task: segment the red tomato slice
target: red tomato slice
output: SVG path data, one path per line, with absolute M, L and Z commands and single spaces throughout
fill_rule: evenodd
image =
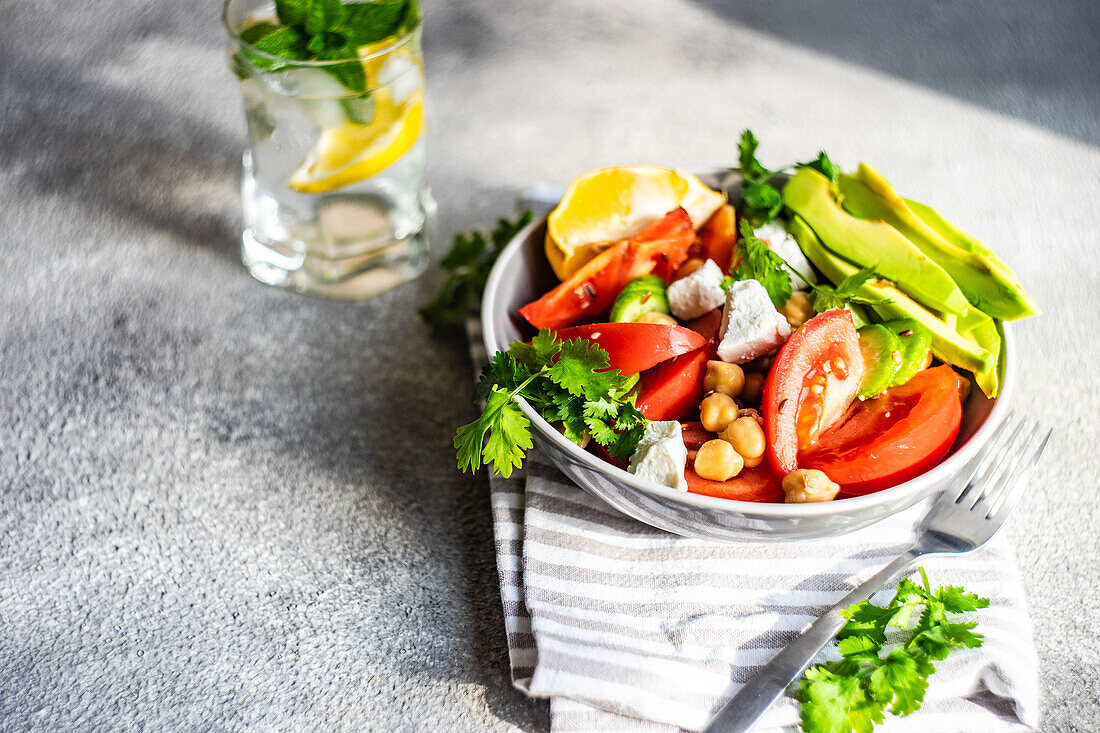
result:
M 811 450 L 799 456 L 799 466 L 822 470 L 833 480 L 840 484 L 844 493 L 861 495 L 899 484 L 923 473 L 939 463 L 951 448 L 959 431 L 962 415 L 961 378 L 947 365 L 921 371 L 905 384 L 889 389 L 879 397 L 854 404 L 841 421 L 823 433 Z
M 652 273 L 667 281 L 687 257 L 687 252 L 695 237 L 690 218 L 684 209 L 678 208 L 630 239 L 620 241 L 597 255 L 569 278 L 537 300 L 519 309 L 519 313 L 535 327 L 556 329 L 594 318 L 609 308 L 620 291 L 631 279 Z
M 709 218 L 700 231 L 701 251 L 700 256 L 705 259 L 712 259 L 724 273 L 728 272 L 732 263 L 733 255 L 737 239 L 736 214 L 733 206 L 726 204 L 721 207 Z
M 672 360 L 657 365 L 641 375 L 636 406 L 651 421 L 680 420 L 693 414 L 698 417 L 699 404 L 703 396 L 703 379 L 705 375 L 707 361 L 713 358 L 713 346 L 709 345 L 681 355 Z
M 798 467 L 798 452 L 812 445 L 823 431 L 842 416 L 855 397 L 864 372 L 864 365 L 855 328 L 849 311 L 837 309 L 825 312 L 809 320 L 790 337 L 777 354 L 766 380 L 761 407 L 768 447 L 768 459 L 775 472 L 782 476 Z
M 684 327 L 645 323 L 596 323 L 560 329 L 557 333 L 560 340 L 585 339 L 605 350 L 609 354 L 610 368 L 620 370 L 623 375 L 632 375 L 646 370 L 660 363 L 698 349 L 706 343 L 705 339 L 695 332 Z
M 736 476 L 726 481 L 715 481 L 699 477 L 690 466 L 685 471 L 689 492 L 704 495 L 749 502 L 783 502 L 785 497 L 780 480 L 765 462 L 757 467 L 744 469 Z

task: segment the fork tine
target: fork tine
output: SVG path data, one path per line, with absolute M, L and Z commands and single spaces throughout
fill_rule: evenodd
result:
M 971 510 L 991 485 L 990 479 L 996 474 L 1001 473 L 1006 461 L 1019 455 L 1019 450 L 1013 450 L 1028 426 L 1025 420 L 1014 419 L 1014 424 L 1005 423 L 1001 431 L 1001 439 L 987 449 L 983 465 L 975 473 L 968 485 L 967 490 L 956 502 Z
M 989 442 L 968 464 L 962 476 L 961 486 L 957 490 L 945 492 L 944 499 L 950 496 L 952 501 L 957 503 L 961 502 L 974 485 L 976 476 L 985 471 L 996 456 L 1000 455 L 1000 446 L 1004 441 L 1012 425 L 1016 419 L 1015 413 L 1010 411 L 1004 420 L 1000 428 L 994 435 Z
M 985 515 L 987 519 L 997 519 L 1002 520 L 1009 515 L 1017 503 L 1021 500 L 1025 493 L 1022 489 L 1035 473 L 1043 453 L 1054 431 L 1048 429 L 1039 446 L 1033 450 L 1027 464 L 1012 481 L 1013 486 L 1002 492 L 1000 498 L 991 505 Z M 1041 433 L 1041 427 L 1036 421 L 1035 426 L 1035 436 Z
M 1024 420 L 1018 430 L 1014 431 L 1012 440 L 1004 446 L 1004 459 L 1000 462 L 996 471 L 991 472 L 979 497 L 972 507 L 972 511 L 985 518 L 990 508 L 1015 485 L 1021 467 L 1029 456 L 1029 441 L 1033 442 L 1038 433 L 1038 425 L 1032 420 Z

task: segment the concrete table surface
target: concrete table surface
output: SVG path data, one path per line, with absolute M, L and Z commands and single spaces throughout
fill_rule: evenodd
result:
M 509 687 L 485 480 L 456 473 L 450 436 L 474 413 L 462 334 L 434 339 L 414 312 L 440 283 L 439 272 L 364 305 L 322 302 L 266 288 L 247 278 L 237 258 L 239 157 L 245 133 L 237 89 L 226 65 L 217 2 L 5 0 L 0 38 L 0 444 L 0 729 L 248 728 L 418 730 L 544 730 L 547 713 Z M 804 159 L 823 148 L 846 166 L 870 160 L 906 194 L 930 204 L 992 245 L 1016 270 L 1046 313 L 1020 326 L 1020 410 L 1039 414 L 1057 430 L 1050 456 L 1009 527 L 1027 586 L 1040 658 L 1045 730 L 1100 729 L 1100 513 L 1096 486 L 1100 473 L 1097 218 L 1100 185 L 1100 11 L 1096 3 L 774 3 L 671 0 L 623 4 L 563 0 L 556 3 L 429 2 L 426 41 L 432 125 L 430 174 L 445 238 L 509 212 L 518 189 L 535 180 L 563 184 L 583 169 L 624 161 L 690 166 L 732 163 L 739 130 L 754 128 L 766 163 Z

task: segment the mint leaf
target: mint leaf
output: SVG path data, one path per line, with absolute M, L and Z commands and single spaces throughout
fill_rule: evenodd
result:
M 251 45 L 255 45 L 260 39 L 278 30 L 279 26 L 268 22 L 260 22 L 246 28 L 240 32 L 240 39 Z
M 309 57 L 308 48 L 308 36 L 294 26 L 277 29 L 265 35 L 253 44 L 256 49 L 270 55 L 292 60 L 305 60 Z
M 308 0 L 304 23 L 306 32 L 313 36 L 319 36 L 328 31 L 333 31 L 341 27 L 346 17 L 346 10 L 340 0 Z
M 409 11 L 409 3 L 405 0 L 395 0 L 391 2 L 354 2 L 345 4 L 346 17 L 343 23 L 343 31 L 353 44 L 359 46 L 372 44 L 398 34 Z
M 287 26 L 304 24 L 306 19 L 307 10 L 310 0 L 275 0 L 275 6 L 278 19 L 282 24 Z

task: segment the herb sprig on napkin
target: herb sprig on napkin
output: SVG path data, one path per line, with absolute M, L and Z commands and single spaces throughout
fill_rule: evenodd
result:
M 948 615 L 971 612 L 989 606 L 990 600 L 949 585 L 932 591 L 925 571 L 920 568 L 921 584 L 902 578 L 895 596 L 885 607 L 875 606 L 868 600 L 856 604 L 841 612 L 848 622 L 840 632 L 837 645 L 843 659 L 815 666 L 807 671 L 801 683 L 802 725 L 806 733 L 870 732 L 876 723 L 882 723 L 887 710 L 896 715 L 908 715 L 921 707 L 928 684 L 928 679 L 935 671 L 934 662 L 945 659 L 953 649 L 981 647 L 983 637 L 973 631 L 976 622 L 953 622 Z M 890 627 L 911 631 L 908 639 L 884 653 L 884 647 L 891 646 L 886 634 Z M 914 616 L 919 620 L 910 628 Z

